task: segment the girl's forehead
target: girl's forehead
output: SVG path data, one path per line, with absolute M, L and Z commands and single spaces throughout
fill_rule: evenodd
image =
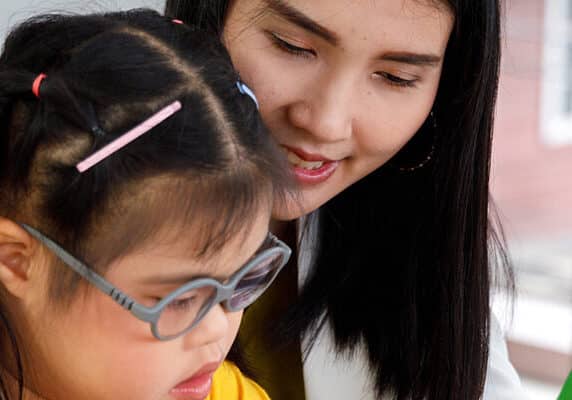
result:
M 270 214 L 268 210 L 262 210 L 249 221 L 245 221 L 242 229 L 234 230 L 232 235 L 225 238 L 224 243 L 212 251 L 204 253 L 197 248 L 195 241 L 204 241 L 209 235 L 207 224 L 195 224 L 187 230 L 176 227 L 171 228 L 167 226 L 135 250 L 116 260 L 110 266 L 107 273 L 107 279 L 131 283 L 151 283 L 155 280 L 173 281 L 180 276 L 180 281 L 197 276 L 228 277 L 247 261 L 260 247 L 267 237 L 270 219 Z
M 236 237 L 245 236 L 249 229 L 262 223 L 268 225 L 271 213 L 272 197 L 271 184 L 257 182 L 253 179 L 246 183 L 233 184 L 205 174 L 199 177 L 171 176 L 144 180 L 119 192 L 115 197 L 116 201 L 109 206 L 94 226 L 93 234 L 89 237 L 86 252 L 86 260 L 97 268 L 105 270 L 113 264 L 116 259 L 141 253 L 174 255 L 184 258 L 200 258 L 215 253 L 220 253 L 223 248 Z

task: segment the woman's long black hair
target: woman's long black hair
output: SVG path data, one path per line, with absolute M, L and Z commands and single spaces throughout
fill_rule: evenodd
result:
M 217 251 L 230 238 L 248 229 L 250 221 L 271 204 L 273 197 L 284 195 L 290 183 L 281 153 L 264 128 L 253 101 L 237 88 L 237 74 L 224 47 L 216 38 L 172 21 L 156 12 L 142 9 L 126 12 L 84 15 L 44 15 L 33 18 L 16 27 L 7 38 L 0 60 L 0 217 L 35 226 L 93 267 L 103 271 L 112 259 L 125 254 L 166 227 L 184 237 L 193 229 L 193 248 L 200 252 Z M 15 301 L 0 283 L 0 400 L 22 399 L 23 388 L 35 369 L 27 361 L 28 349 L 19 329 L 19 316 L 12 307 Z M 177 99 L 183 105 L 180 110 L 144 135 L 84 173 L 79 173 L 75 167 L 78 162 Z M 79 276 L 54 262 L 49 281 L 49 305 L 55 307 L 67 304 L 81 283 Z M 47 75 L 34 96 L 32 88 L 41 72 Z
M 500 59 L 500 8 L 498 0 L 446 0 L 446 4 L 454 14 L 455 22 L 446 53 L 440 86 L 433 110 L 437 126 L 425 124 L 410 143 L 394 159 L 340 194 L 320 208 L 319 247 L 312 274 L 289 318 L 287 334 L 294 338 L 301 334 L 315 333 L 325 312 L 332 325 L 339 351 L 350 350 L 357 344 L 365 345 L 378 394 L 393 393 L 397 399 L 458 400 L 475 400 L 481 398 L 487 369 L 491 286 L 493 252 L 504 253 L 489 217 L 489 177 L 493 123 Z M 166 13 L 221 35 L 229 2 L 225 0 L 167 0 Z M 407 172 L 396 167 L 416 153 L 420 137 L 434 137 L 435 148 L 432 161 L 423 168 Z M 511 281 L 510 267 L 506 263 L 505 268 Z

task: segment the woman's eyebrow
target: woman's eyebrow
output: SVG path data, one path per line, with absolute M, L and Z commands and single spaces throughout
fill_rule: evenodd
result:
M 263 0 L 269 10 L 280 17 L 285 19 L 303 29 L 323 39 L 336 47 L 340 42 L 339 36 L 335 33 L 312 19 L 301 11 L 289 4 L 284 0 Z M 424 54 L 405 52 L 390 52 L 382 55 L 377 59 L 384 61 L 391 61 L 418 66 L 436 66 L 441 62 L 442 57 L 432 54 Z
M 264 2 L 270 11 L 287 20 L 301 28 L 323 39 L 334 46 L 338 45 L 340 41 L 339 37 L 335 33 L 321 25 L 294 7 L 283 0 L 264 0 Z
M 442 57 L 432 54 L 425 54 L 406 52 L 389 52 L 381 55 L 378 59 L 384 61 L 390 61 L 407 64 L 419 66 L 437 66 L 442 61 Z

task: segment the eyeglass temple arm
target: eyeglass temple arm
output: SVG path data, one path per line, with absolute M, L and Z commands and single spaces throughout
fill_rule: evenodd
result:
M 25 224 L 20 224 L 27 232 L 46 246 L 63 262 L 89 282 L 91 283 L 104 293 L 108 295 L 117 303 L 124 308 L 130 311 L 135 302 L 130 297 L 123 293 L 99 274 L 88 267 L 83 263 L 69 253 L 59 245 L 39 231 L 32 227 Z

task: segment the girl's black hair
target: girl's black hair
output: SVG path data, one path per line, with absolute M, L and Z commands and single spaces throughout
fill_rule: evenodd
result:
M 181 238 L 192 237 L 191 249 L 201 255 L 221 248 L 231 236 L 247 233 L 251 223 L 261 210 L 269 210 L 274 199 L 285 194 L 290 185 L 281 153 L 264 129 L 254 102 L 236 87 L 238 77 L 224 48 L 216 38 L 172 21 L 154 11 L 141 9 L 127 12 L 85 15 L 44 15 L 33 18 L 15 28 L 7 38 L 0 62 L 0 216 L 36 227 L 96 268 L 103 269 L 112 260 L 164 232 Z M 17 319 L 6 304 L 8 292 L 0 285 L 0 400 L 22 398 L 22 381 L 27 375 L 23 346 L 14 344 L 18 339 Z M 147 133 L 84 173 L 79 173 L 75 167 L 77 163 L 175 100 L 181 101 L 182 109 Z M 49 287 L 53 299 L 60 305 L 68 301 L 81 278 L 55 263 Z M 39 99 L 31 92 L 33 83 L 40 72 L 48 75 L 39 88 Z M 20 383 L 19 393 L 11 397 L 8 373 Z
M 401 163 L 415 153 L 429 153 L 429 149 L 415 149 L 417 142 L 428 142 L 414 139 L 391 161 L 335 197 L 320 208 L 319 249 L 314 259 L 313 273 L 284 324 L 283 334 L 295 339 L 301 334 L 315 335 L 322 323 L 324 312 L 331 323 L 339 351 L 350 351 L 360 344 L 365 345 L 378 396 L 393 394 L 397 400 L 411 399 L 444 400 L 479 399 L 483 392 L 488 356 L 491 281 L 494 276 L 492 260 L 506 261 L 502 244 L 489 218 L 489 177 L 493 120 L 500 60 L 500 13 L 498 0 L 446 0 L 435 6 L 448 6 L 456 19 L 447 48 L 441 80 L 433 111 L 438 125 L 425 124 L 414 138 L 435 136 L 433 160 L 423 168 L 405 173 L 394 167 L 397 160 Z M 166 13 L 207 30 L 220 37 L 229 4 L 228 0 L 166 0 Z M 501 263 L 508 278 L 508 286 L 512 288 L 512 273 L 508 263 Z

